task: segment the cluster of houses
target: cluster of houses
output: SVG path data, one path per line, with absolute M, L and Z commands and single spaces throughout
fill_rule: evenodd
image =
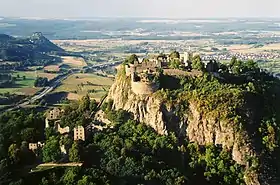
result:
M 73 135 L 73 140 L 76 141 L 85 141 L 87 135 L 90 135 L 90 132 L 101 131 L 109 127 L 112 128 L 109 124 L 110 124 L 110 121 L 104 118 L 104 115 L 102 115 L 96 114 L 100 117 L 97 117 L 94 121 L 94 123 L 90 124 L 85 127 L 79 125 L 75 127 L 74 127 L 72 131 L 69 126 L 63 127 L 61 125 L 61 118 L 64 113 L 64 110 L 59 108 L 54 108 L 47 113 L 45 120 L 45 128 L 49 128 L 51 127 L 55 129 L 57 133 L 58 133 L 62 136 Z M 35 153 L 37 156 L 37 151 L 41 150 L 44 146 L 44 142 L 38 142 L 36 143 L 29 143 L 29 149 Z M 66 155 L 68 152 L 64 144 L 60 146 L 61 153 Z M 100 123 L 103 122 L 107 124 L 102 126 L 101 127 Z
M 60 119 L 62 115 L 64 112 L 65 111 L 59 108 L 55 108 L 49 111 L 45 120 L 45 128 L 49 128 L 49 127 L 53 126 L 58 133 L 62 135 L 72 134 L 71 133 L 70 128 L 69 126 L 63 127 L 61 127 L 60 123 Z M 85 137 L 86 133 L 85 132 L 85 128 L 82 126 L 76 126 L 73 130 L 73 140 L 75 141 L 82 140 L 80 141 L 85 141 Z M 43 148 L 44 144 L 45 143 L 39 142 L 35 143 L 29 143 L 29 149 L 33 151 L 34 152 L 39 149 Z M 65 154 L 67 153 L 63 144 L 61 147 L 60 145 L 61 152 Z
M 270 52 L 264 53 L 234 53 L 229 52 L 225 53 L 216 53 L 212 54 L 208 53 L 204 55 L 202 55 L 202 59 L 205 60 L 213 59 L 218 60 L 231 60 L 234 56 L 241 60 L 250 60 L 248 59 L 257 60 L 273 60 L 278 59 L 280 58 L 280 54 L 275 52 L 276 53 L 268 53 Z

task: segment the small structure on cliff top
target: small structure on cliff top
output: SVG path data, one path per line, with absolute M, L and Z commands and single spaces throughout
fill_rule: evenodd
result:
M 181 59 L 178 52 L 174 52 L 173 54 L 168 56 L 161 53 L 158 57 L 150 59 L 146 58 L 138 59 L 134 59 L 134 61 L 129 63 L 125 65 L 125 72 L 126 76 L 131 76 L 131 87 L 133 92 L 138 95 L 144 95 L 151 94 L 158 90 L 160 85 L 159 86 L 159 81 L 160 71 L 167 72 L 167 74 L 172 74 L 172 70 L 175 68 L 170 68 L 170 63 L 176 61 L 181 69 L 176 69 L 176 75 L 178 70 L 180 73 L 178 74 L 183 74 L 187 75 L 191 64 L 190 63 L 189 59 L 191 56 L 188 52 Z

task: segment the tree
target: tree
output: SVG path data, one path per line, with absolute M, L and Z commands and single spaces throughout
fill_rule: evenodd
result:
M 68 150 L 71 146 L 73 141 L 71 139 L 68 135 L 64 135 L 66 136 L 62 136 L 60 140 L 60 146 L 64 145 L 66 150 Z
M 78 142 L 74 142 L 72 145 L 71 149 L 69 151 L 69 160 L 72 162 L 79 162 L 81 161 L 80 154 L 80 149 L 79 144 Z
M 40 185 L 48 185 L 49 184 L 48 180 L 44 177 L 43 177 L 40 183 Z
M 230 68 L 232 68 L 237 62 L 237 57 L 235 56 L 233 56 L 229 64 Z
M 56 128 L 50 127 L 46 128 L 45 129 L 45 135 L 46 139 L 48 139 L 52 136 L 54 136 L 58 135 L 56 130 L 54 129 Z
M 138 55 L 133 54 L 129 56 L 129 57 L 125 59 L 124 64 L 132 64 L 136 61 L 137 62 L 139 62 L 139 60 L 137 56 Z
M 95 99 L 94 99 L 90 101 L 90 111 L 95 111 L 95 110 L 97 107 L 97 103 Z
M 21 77 L 24 79 L 22 80 L 26 80 L 26 76 Z
M 77 184 L 78 185 L 94 185 L 93 182 L 91 182 L 90 178 L 88 176 L 84 175 L 82 178 L 82 179 L 79 180 Z
M 87 95 L 82 97 L 81 102 L 79 106 L 79 109 L 82 111 L 90 110 L 90 98 L 88 94 Z
M 34 86 L 37 87 L 43 87 L 47 86 L 49 82 L 47 78 L 39 77 L 37 77 L 34 83 Z
M 75 182 L 78 175 L 77 174 L 77 170 L 74 168 L 69 168 L 66 172 L 62 178 L 63 184 L 72 185 L 76 185 L 76 184 Z
M 169 66 L 174 69 L 179 69 L 181 64 L 180 60 L 177 58 L 173 59 L 171 59 Z
M 61 156 L 60 148 L 58 139 L 56 138 L 58 137 L 52 136 L 46 141 L 44 148 L 43 146 L 43 161 L 46 162 L 54 162 L 59 160 Z
M 194 69 L 201 70 L 201 71 L 205 70 L 205 67 L 203 62 L 202 61 L 201 57 L 199 55 L 195 55 L 193 58 L 192 63 L 192 68 Z
M 179 51 L 178 53 L 175 49 L 174 51 L 171 51 L 170 55 L 169 55 L 171 59 L 180 59 L 180 56 Z
M 17 164 L 20 160 L 20 156 L 19 158 L 20 152 L 20 150 L 16 144 L 11 144 L 9 147 L 8 152 L 10 160 L 15 164 Z

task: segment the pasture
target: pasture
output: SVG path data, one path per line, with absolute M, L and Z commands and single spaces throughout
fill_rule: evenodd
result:
M 68 56 L 66 57 L 62 57 L 62 64 L 64 64 L 70 66 L 72 68 L 82 68 L 86 66 L 87 66 L 87 64 L 84 60 L 83 58 L 77 57 L 72 57 Z
M 108 90 L 113 83 L 113 79 L 108 77 L 99 76 L 95 74 L 73 74 L 63 81 L 61 86 L 60 86 L 54 91 L 57 92 L 68 92 L 68 94 L 67 98 L 70 100 L 77 100 L 86 95 L 87 94 L 89 94 L 91 98 L 98 100 L 104 95 L 105 95 Z
M 15 94 L 28 95 L 32 95 L 37 92 L 40 88 L 35 88 L 33 87 L 36 76 L 35 72 L 13 72 L 11 76 L 16 77 L 15 83 L 12 87 L 6 88 L 0 88 L 0 93 L 8 93 Z

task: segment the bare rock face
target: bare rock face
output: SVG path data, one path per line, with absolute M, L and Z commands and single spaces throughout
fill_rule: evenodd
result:
M 152 96 L 141 95 L 137 95 L 132 92 L 129 82 L 120 80 L 117 79 L 116 83 L 113 84 L 109 92 L 107 100 L 108 99 L 112 99 L 114 103 L 113 108 L 117 110 L 122 109 L 127 111 L 133 113 L 135 120 L 138 120 L 140 122 L 145 123 L 153 128 L 160 134 L 166 134 L 167 132 L 161 109 L 161 102 Z
M 246 161 L 248 156 L 254 156 L 255 154 L 251 146 L 248 135 L 245 131 L 239 131 L 235 128 L 234 124 L 220 119 L 217 117 L 202 115 L 198 106 L 195 102 L 189 102 L 189 110 L 182 116 L 178 117 L 176 113 L 176 107 L 171 107 L 166 105 L 158 98 L 154 94 L 148 95 L 137 95 L 132 92 L 130 85 L 130 82 L 127 78 L 126 80 L 117 78 L 115 83 L 112 86 L 109 92 L 107 99 L 113 99 L 113 108 L 117 110 L 120 109 L 126 110 L 134 115 L 134 119 L 150 126 L 157 132 L 160 134 L 168 134 L 169 130 L 176 133 L 178 137 L 187 137 L 189 141 L 198 143 L 200 145 L 204 145 L 212 143 L 218 145 L 220 145 L 224 148 L 232 150 L 232 158 L 238 163 L 242 165 L 246 165 L 248 170 L 249 167 Z M 250 173 L 244 177 L 247 185 L 259 185 L 258 175 Z

